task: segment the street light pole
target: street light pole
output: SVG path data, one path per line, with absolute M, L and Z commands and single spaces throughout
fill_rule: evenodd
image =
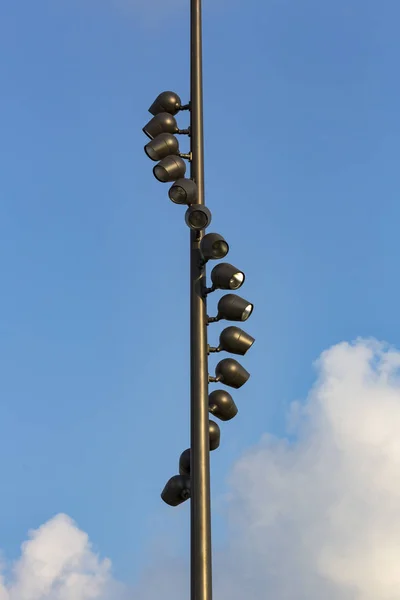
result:
M 209 375 L 208 358 L 209 353 L 227 352 L 244 356 L 256 340 L 250 335 L 236 326 L 227 327 L 220 333 L 218 345 L 209 346 L 207 333 L 208 325 L 223 320 L 246 322 L 253 310 L 253 304 L 233 293 L 241 287 L 245 280 L 245 273 L 228 262 L 218 263 L 210 273 L 211 287 L 206 287 L 206 264 L 211 260 L 221 260 L 229 253 L 229 244 L 220 233 L 204 233 L 212 219 L 211 211 L 205 206 L 204 183 L 202 48 L 202 0 L 190 0 L 190 44 L 191 50 L 190 73 L 190 103 L 184 104 L 177 92 L 165 91 L 159 94 L 149 108 L 152 118 L 142 129 L 149 139 L 144 148 L 146 155 L 157 163 L 152 170 L 155 178 L 162 183 L 173 183 L 167 195 L 174 204 L 186 206 L 185 221 L 190 230 L 190 400 L 191 446 L 182 452 L 179 461 L 179 473 L 170 478 L 161 492 L 161 498 L 167 505 L 177 507 L 191 498 L 191 600 L 212 600 L 212 570 L 210 480 L 210 451 L 218 449 L 220 442 L 220 429 L 218 424 L 209 417 L 209 413 L 222 421 L 228 421 L 236 416 L 238 409 L 231 395 L 223 389 L 218 389 L 209 394 L 209 382 L 239 389 L 246 383 L 251 374 L 233 358 L 223 358 L 215 367 L 215 376 Z M 217 314 L 211 317 L 207 316 L 207 296 L 218 290 L 231 292 L 220 298 L 217 305 Z M 190 111 L 190 129 L 181 129 L 175 115 L 186 110 Z M 188 135 L 190 139 L 190 154 L 182 153 L 176 135 Z M 187 167 L 185 159 L 190 161 L 190 178 L 185 177 Z
M 191 382 L 191 464 L 190 468 L 191 478 L 191 600 L 212 600 L 212 564 L 211 535 L 209 433 L 207 317 L 206 302 L 206 287 L 205 266 L 201 264 L 200 243 L 204 231 L 190 230 L 190 328 Z M 197 185 L 198 192 L 197 203 L 204 205 L 204 165 L 203 120 L 202 55 L 202 27 L 201 0 L 191 0 L 191 103 L 191 177 Z

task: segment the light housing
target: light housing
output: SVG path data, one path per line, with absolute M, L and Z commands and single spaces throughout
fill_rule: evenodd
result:
M 185 475 L 175 475 L 168 481 L 161 494 L 162 500 L 167 504 L 171 506 L 177 506 L 181 504 L 190 498 L 191 494 L 191 485 L 190 478 Z
M 201 242 L 200 247 L 204 260 L 207 261 L 211 259 L 216 260 L 224 258 L 228 254 L 229 250 L 229 246 L 225 239 L 220 234 L 216 233 L 208 233 L 202 238 Z
M 212 216 L 210 210 L 206 206 L 198 204 L 192 204 L 187 210 L 185 215 L 185 219 L 186 223 L 190 229 L 194 230 L 199 231 L 208 227 L 211 222 Z
M 227 391 L 219 389 L 220 390 L 214 390 L 209 396 L 209 412 L 214 416 L 218 418 L 223 421 L 228 421 L 235 417 L 238 413 L 238 409 L 231 395 Z
M 255 341 L 253 337 L 240 328 L 233 326 L 231 326 L 224 329 L 220 334 L 218 351 L 224 351 L 244 356 L 251 347 Z
M 196 183 L 191 179 L 185 178 L 181 178 L 176 181 L 171 187 L 168 193 L 171 201 L 177 204 L 188 205 L 196 203 L 198 196 L 198 189 Z
M 209 437 L 210 445 L 209 447 L 210 451 L 216 450 L 219 447 L 220 443 L 220 427 L 215 421 L 209 420 Z
M 228 263 L 220 263 L 214 267 L 211 273 L 211 278 L 214 289 L 233 290 L 239 289 L 243 284 L 245 280 L 245 274 L 241 271 L 232 265 Z
M 171 182 L 183 177 L 186 172 L 186 163 L 181 157 L 177 156 L 168 156 L 161 160 L 153 169 L 153 173 L 157 180 L 163 183 Z
M 217 320 L 224 319 L 232 321 L 246 321 L 252 313 L 254 306 L 246 300 L 239 296 L 234 294 L 226 294 L 219 300 L 217 309 L 218 313 Z
M 228 358 L 219 362 L 216 367 L 216 377 L 218 381 L 226 385 L 237 389 L 243 386 L 249 379 L 250 375 L 242 365 L 234 359 Z
M 186 449 L 181 455 L 179 461 L 179 471 L 180 475 L 184 475 L 189 476 L 190 474 L 190 459 L 191 461 L 190 453 L 190 449 Z
M 179 130 L 177 122 L 174 116 L 166 112 L 162 112 L 153 117 L 143 128 L 143 132 L 151 139 L 153 139 L 159 135 L 163 133 L 177 134 L 181 130 Z
M 182 107 L 182 103 L 180 97 L 175 92 L 169 91 L 164 92 L 160 93 L 149 109 L 149 112 L 154 115 L 165 112 L 173 115 L 177 114 Z
M 156 161 L 160 161 L 168 156 L 173 155 L 179 154 L 179 143 L 176 137 L 169 133 L 162 133 L 152 140 L 145 145 L 144 149 L 146 154 L 151 160 Z

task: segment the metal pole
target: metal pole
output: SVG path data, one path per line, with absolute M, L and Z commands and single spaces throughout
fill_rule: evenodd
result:
M 210 490 L 209 431 L 208 404 L 208 373 L 207 320 L 206 301 L 204 291 L 206 286 L 205 275 L 205 268 L 200 266 L 200 256 L 199 245 L 203 233 L 191 231 L 190 236 L 190 343 L 191 365 L 191 600 L 212 600 L 212 568 Z M 202 33 L 201 0 L 191 0 L 191 151 L 192 155 L 191 166 L 191 177 L 196 182 L 198 190 L 198 204 L 204 204 L 203 100 L 202 79 Z

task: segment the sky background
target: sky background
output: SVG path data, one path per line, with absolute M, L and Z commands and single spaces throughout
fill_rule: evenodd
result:
M 187 597 L 188 503 L 174 511 L 161 502 L 159 494 L 189 442 L 188 234 L 183 208 L 168 202 L 168 186 L 157 182 L 142 147 L 147 141 L 141 130 L 150 117 L 147 109 L 159 92 L 170 88 L 189 100 L 189 1 L 123 0 L 16 0 L 0 3 L 0 257 L 2 278 L 0 300 L 0 534 L 4 579 L 0 581 L 0 600 L 52 600 L 127 599 L 154 600 L 161 585 L 179 600 Z M 211 230 L 224 234 L 230 245 L 229 261 L 246 271 L 246 282 L 239 294 L 256 304 L 246 329 L 257 341 L 242 363 L 252 373 L 248 384 L 233 394 L 240 411 L 236 420 L 222 425 L 221 448 L 212 455 L 213 514 L 216 572 L 216 600 L 248 594 L 263 600 L 272 589 L 280 600 L 314 600 L 322 588 L 327 600 L 399 600 L 400 591 L 400 533 L 389 525 L 400 521 L 399 447 L 400 389 L 397 373 L 400 343 L 399 292 L 400 85 L 398 81 L 400 4 L 395 0 L 253 0 L 247 3 L 204 0 L 204 70 L 206 198 L 213 215 Z M 334 500 L 342 512 L 329 530 L 324 530 Z M 367 530 L 373 552 L 352 562 L 351 557 L 370 545 L 361 535 Z M 382 558 L 379 578 L 364 582 Z M 217 341 L 221 325 L 210 327 L 210 343 Z M 289 561 L 286 574 L 280 572 L 277 556 Z M 77 587 L 69 597 L 67 571 Z M 309 548 L 307 565 L 302 560 L 302 546 Z M 210 315 L 220 295 L 210 298 Z M 377 503 L 365 508 L 365 494 Z M 178 122 L 188 125 L 185 112 Z

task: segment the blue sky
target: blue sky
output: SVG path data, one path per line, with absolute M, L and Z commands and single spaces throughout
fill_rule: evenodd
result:
M 146 141 L 141 129 L 150 117 L 146 110 L 160 90 L 171 89 L 188 99 L 188 1 L 160 7 L 158 1 L 100 0 L 17 0 L 0 4 L 0 155 L 1 159 L 0 246 L 2 281 L 0 328 L 1 399 L 0 444 L 2 491 L 0 498 L 0 546 L 9 563 L 16 559 L 29 529 L 35 529 L 60 512 L 72 516 L 102 554 L 111 558 L 115 578 L 132 586 L 160 548 L 178 561 L 188 550 L 188 505 L 175 512 L 161 503 L 159 494 L 166 480 L 176 472 L 179 453 L 188 446 L 188 235 L 182 208 L 169 203 L 166 186 L 156 182 L 142 147 Z M 240 409 L 237 419 L 222 426 L 221 447 L 212 457 L 215 544 L 222 549 L 228 534 L 224 505 L 228 475 L 244 452 L 267 433 L 284 436 L 289 403 L 305 399 L 316 378 L 313 362 L 324 350 L 343 341 L 374 337 L 400 348 L 399 291 L 399 171 L 398 158 L 400 88 L 398 82 L 400 5 L 394 0 L 377 1 L 261 0 L 246 3 L 204 0 L 206 195 L 213 217 L 212 230 L 222 233 L 231 244 L 229 259 L 247 273 L 242 295 L 256 304 L 246 328 L 257 342 L 242 362 L 251 373 L 251 381 L 233 395 Z M 219 324 L 210 333 L 218 339 Z M 210 299 L 210 314 L 217 303 Z

